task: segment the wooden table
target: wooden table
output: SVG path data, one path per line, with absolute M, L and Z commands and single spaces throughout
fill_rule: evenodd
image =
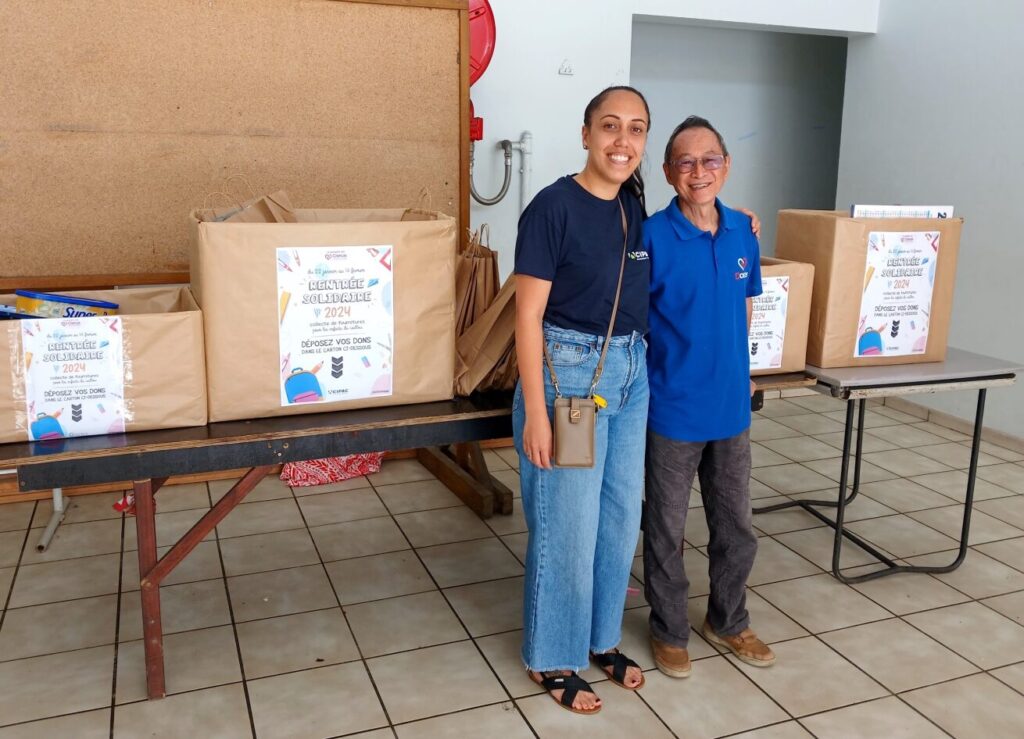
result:
M 512 491 L 489 475 L 478 441 L 511 437 L 511 396 L 507 394 L 424 404 L 213 424 L 203 427 L 0 445 L 0 469 L 15 469 L 22 491 L 132 480 L 135 500 L 148 697 L 152 699 L 165 696 L 160 591 L 161 583 L 278 463 L 366 452 L 416 449 L 419 460 L 480 516 L 512 513 Z M 168 477 L 175 474 L 212 472 L 249 467 L 248 471 L 211 509 L 158 560 L 156 541 L 155 496 Z

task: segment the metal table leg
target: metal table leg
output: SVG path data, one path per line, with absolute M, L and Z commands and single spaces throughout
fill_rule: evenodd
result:
M 37 551 L 42 552 L 46 551 L 58 527 L 65 517 L 67 510 L 67 504 L 62 493 L 62 488 L 52 488 L 52 501 L 53 509 L 49 520 L 37 544 Z

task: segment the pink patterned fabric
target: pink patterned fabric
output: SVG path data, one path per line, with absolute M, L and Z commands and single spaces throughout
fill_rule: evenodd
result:
M 339 482 L 352 478 L 380 471 L 383 453 L 378 452 L 317 459 L 299 462 L 284 463 L 281 473 L 280 479 L 292 487 L 304 487 Z

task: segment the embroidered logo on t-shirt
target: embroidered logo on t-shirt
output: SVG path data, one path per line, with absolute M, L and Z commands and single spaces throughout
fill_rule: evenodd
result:
M 649 259 L 649 253 L 645 250 L 640 250 L 636 251 L 631 251 L 626 254 L 631 260 L 640 261 L 644 261 Z
M 735 279 L 740 280 L 747 279 L 749 273 L 746 269 L 748 263 L 747 258 L 741 257 L 737 259 L 737 264 L 740 270 L 735 273 Z

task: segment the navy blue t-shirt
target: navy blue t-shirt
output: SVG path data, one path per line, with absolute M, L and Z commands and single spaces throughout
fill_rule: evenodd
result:
M 539 192 L 520 217 L 515 254 L 515 273 L 553 282 L 543 319 L 559 327 L 602 336 L 607 333 L 622 256 L 623 236 L 618 200 L 604 200 L 591 194 L 570 176 L 565 176 Z M 613 334 L 624 335 L 634 331 L 646 334 L 649 302 L 650 263 L 641 239 L 642 211 L 639 202 L 632 194 L 622 191 L 619 196 L 625 209 L 628 225 L 627 255 L 619 307 Z

